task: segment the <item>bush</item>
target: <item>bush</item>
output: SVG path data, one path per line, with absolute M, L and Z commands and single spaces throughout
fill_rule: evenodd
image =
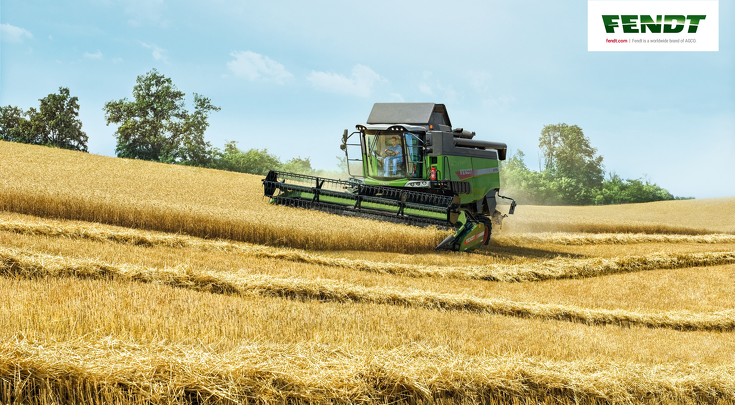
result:
M 582 181 L 571 178 L 557 175 L 551 170 L 546 170 L 539 172 L 529 170 L 523 161 L 524 153 L 520 150 L 513 154 L 509 154 L 509 158 L 505 162 L 501 162 L 501 189 L 504 195 L 512 196 L 518 203 L 538 205 L 598 205 L 636 203 L 680 199 L 685 199 L 681 197 L 675 197 L 668 191 L 654 183 L 644 179 L 623 179 L 613 172 L 597 187 L 586 187 Z
M 267 151 L 267 149 L 260 150 L 256 149 L 250 149 L 246 153 L 237 148 L 237 141 L 226 142 L 225 147 L 223 152 L 215 151 L 215 158 L 211 166 L 217 169 L 245 173 L 264 175 L 270 170 L 279 169 L 282 165 L 279 158 Z

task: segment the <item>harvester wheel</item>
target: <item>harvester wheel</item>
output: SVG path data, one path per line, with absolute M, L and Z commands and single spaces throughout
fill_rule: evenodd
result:
M 492 220 L 485 218 L 482 221 L 485 226 L 485 233 L 483 241 L 483 245 L 488 245 L 491 236 L 492 230 Z

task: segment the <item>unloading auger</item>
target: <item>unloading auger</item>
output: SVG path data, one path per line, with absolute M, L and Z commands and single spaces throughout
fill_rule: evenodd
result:
M 437 246 L 436 250 L 469 251 L 488 244 L 493 224 L 501 226 L 504 216 L 497 209 L 497 198 L 510 199 L 509 214 L 513 214 L 516 204 L 511 198 L 499 195 L 499 160 L 505 160 L 507 148 L 505 143 L 474 140 L 475 133 L 459 128 L 453 129 L 444 105 L 431 103 L 375 103 L 366 124 L 356 125 L 356 132 L 344 131 L 340 148 L 345 151 L 350 180 L 339 180 L 271 170 L 263 181 L 265 197 L 271 197 L 271 203 L 319 210 L 342 215 L 363 217 L 397 223 L 455 229 L 455 234 L 449 236 Z M 351 173 L 356 166 L 360 166 L 360 173 Z M 360 140 L 355 144 L 353 136 Z

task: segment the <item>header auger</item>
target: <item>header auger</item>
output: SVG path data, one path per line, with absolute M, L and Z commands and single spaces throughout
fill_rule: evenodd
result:
M 473 139 L 476 133 L 459 128 L 453 129 L 444 105 L 429 103 L 376 103 L 366 123 L 356 125 L 356 132 L 343 131 L 341 149 L 345 151 L 350 179 L 345 181 L 270 170 L 264 181 L 264 195 L 271 198 L 271 203 L 319 210 L 342 215 L 357 216 L 398 223 L 456 229 L 455 234 L 448 237 L 437 246 L 436 250 L 469 251 L 488 244 L 493 224 L 500 225 L 505 216 L 497 210 L 497 197 L 512 200 L 508 214 L 513 214 L 516 204 L 512 199 L 499 195 L 499 160 L 505 160 L 507 144 Z M 352 169 L 359 164 L 360 173 L 353 173 Z

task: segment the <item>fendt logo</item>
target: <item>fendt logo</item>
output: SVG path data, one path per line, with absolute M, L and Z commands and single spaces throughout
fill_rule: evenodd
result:
M 655 21 L 653 17 L 649 15 L 602 15 L 606 33 L 615 33 L 615 28 L 619 27 L 618 22 L 622 25 L 622 33 L 629 33 L 678 33 L 682 32 L 689 21 L 687 33 L 696 33 L 701 20 L 706 19 L 706 15 L 657 15 Z
M 719 51 L 719 1 L 680 1 L 676 0 L 650 1 L 602 1 L 588 0 L 588 51 Z

